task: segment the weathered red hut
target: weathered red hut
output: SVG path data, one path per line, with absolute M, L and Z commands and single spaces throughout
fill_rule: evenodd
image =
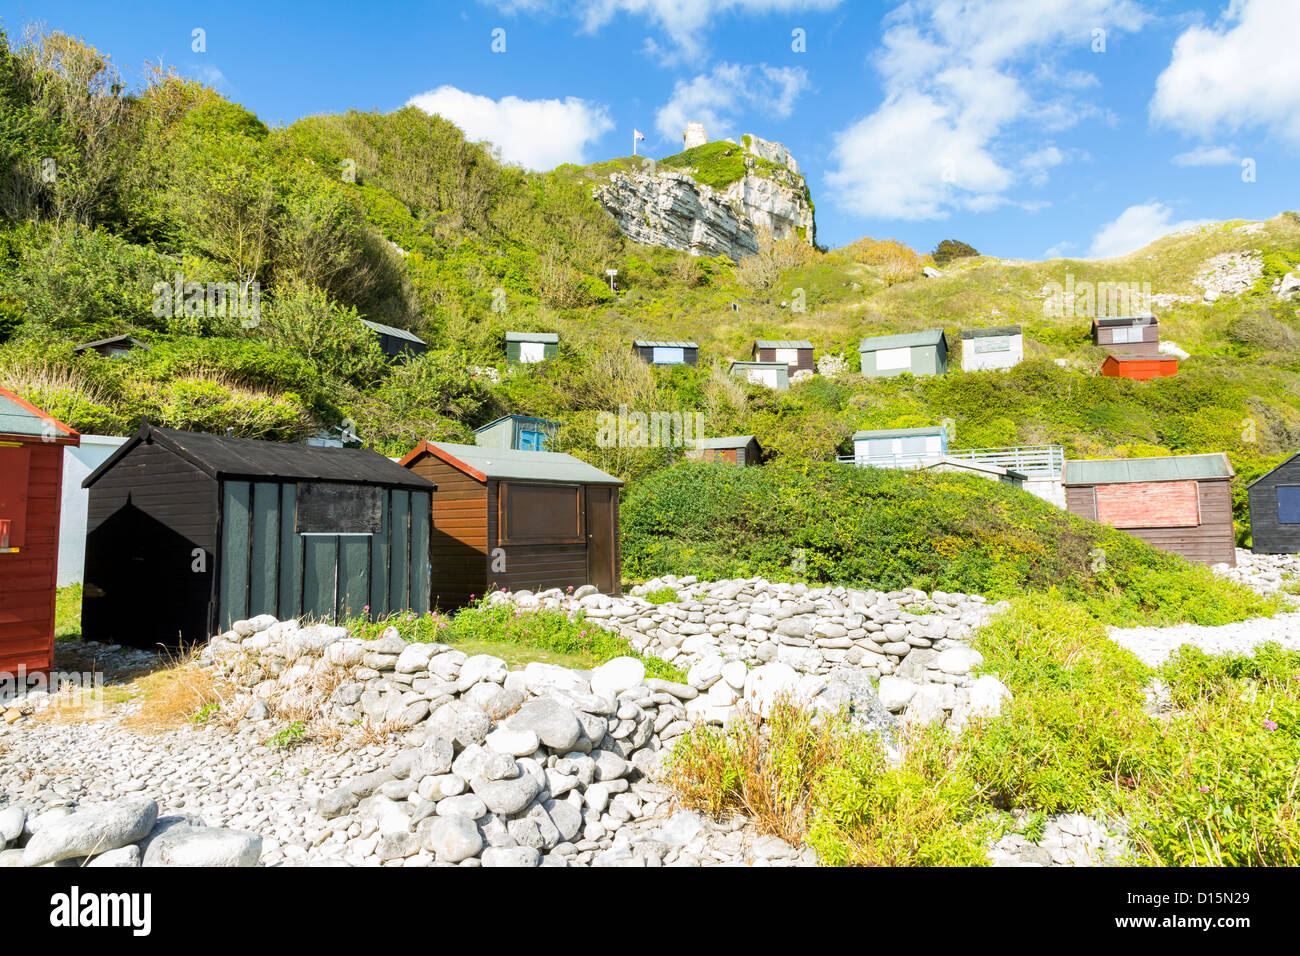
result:
M 1224 453 L 1148 458 L 1065 461 L 1062 476 L 1068 510 L 1075 515 L 1123 530 L 1156 547 L 1182 555 L 1190 561 L 1206 564 L 1224 563 L 1235 567 L 1235 540 L 1230 482 L 1235 473 Z
M 1137 380 L 1144 380 L 1178 374 L 1178 359 L 1172 355 L 1149 356 L 1128 356 L 1111 354 L 1105 360 L 1100 374 L 1107 377 L 1121 377 Z
M 52 664 L 63 453 L 63 446 L 78 446 L 81 438 L 77 432 L 7 390 L 0 387 L 0 670 L 12 681 L 21 673 L 48 672 Z

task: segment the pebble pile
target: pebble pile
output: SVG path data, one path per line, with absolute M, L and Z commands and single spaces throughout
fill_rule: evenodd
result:
M 1236 552 L 1236 567 L 1230 567 L 1224 564 L 1215 565 L 1211 568 L 1219 575 L 1245 585 L 1263 594 L 1277 593 L 1286 584 L 1300 581 L 1300 555 L 1257 554 L 1249 550 L 1238 548 Z

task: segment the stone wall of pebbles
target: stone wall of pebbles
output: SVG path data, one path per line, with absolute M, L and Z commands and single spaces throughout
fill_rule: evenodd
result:
M 64 806 L 29 814 L 26 807 L 13 803 L 0 810 L 0 866 L 84 866 L 117 868 L 165 866 L 205 866 L 238 867 L 257 866 L 261 853 L 262 837 L 245 830 L 207 826 L 197 816 L 182 814 L 159 817 L 159 806 L 152 798 L 129 796 L 110 802 L 79 808 Z
M 1221 576 L 1236 581 L 1267 595 L 1279 591 L 1285 584 L 1300 581 L 1300 556 L 1292 555 L 1257 554 L 1245 549 L 1237 548 L 1236 553 L 1237 566 L 1214 565 L 1212 569 Z
M 814 863 L 813 856 L 768 837 L 747 841 L 736 859 L 738 824 L 717 824 L 688 813 L 669 814 L 671 794 L 656 778 L 669 747 L 691 727 L 687 707 L 701 697 L 702 687 L 646 677 L 644 663 L 633 657 L 617 658 L 587 672 L 535 662 L 511 672 L 503 660 L 487 655 L 470 656 L 444 644 L 407 644 L 393 630 L 370 642 L 349 637 L 344 629 L 262 618 L 242 622 L 209 644 L 200 658 L 230 677 L 256 702 L 249 713 L 308 714 L 402 734 L 402 748 L 384 767 L 354 774 L 318 800 L 316 814 L 347 835 L 342 857 L 350 862 L 396 865 L 694 865 L 711 862 Z M 875 703 L 869 682 L 855 672 L 820 679 L 819 706 L 848 704 L 886 724 L 893 719 Z M 748 688 L 755 708 L 769 707 L 775 691 L 762 683 Z M 725 677 L 740 694 L 752 672 L 742 667 Z
M 823 691 L 826 675 L 848 666 L 879 683 L 880 703 L 907 723 L 949 722 L 958 730 L 971 716 L 996 714 L 1008 691 L 995 676 L 971 677 L 983 657 L 969 645 L 972 632 L 1004 607 L 980 596 L 912 589 L 889 592 L 775 583 L 759 578 L 702 582 L 694 577 L 666 577 L 633 588 L 627 596 L 611 597 L 583 587 L 569 596 L 560 591 L 498 593 L 491 598 L 525 607 L 554 607 L 585 614 L 586 618 L 623 636 L 639 652 L 662 658 L 689 672 L 690 682 L 709 693 L 687 705 L 689 719 L 724 723 L 734 717 L 736 704 L 746 698 L 746 686 L 766 683 L 811 700 Z M 677 592 L 677 601 L 653 605 L 644 596 L 666 587 Z M 736 679 L 718 681 L 727 672 Z

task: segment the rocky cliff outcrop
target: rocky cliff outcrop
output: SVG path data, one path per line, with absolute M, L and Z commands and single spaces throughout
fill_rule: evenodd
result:
M 593 197 L 612 215 L 625 235 L 637 242 L 677 249 L 704 256 L 726 255 L 735 261 L 758 250 L 759 234 L 768 230 L 778 239 L 794 234 L 810 244 L 816 239 L 813 207 L 797 163 L 782 145 L 746 135 L 742 148 L 746 154 L 746 174 L 719 190 L 699 182 L 689 171 L 660 167 L 640 173 L 617 172 L 593 190 Z

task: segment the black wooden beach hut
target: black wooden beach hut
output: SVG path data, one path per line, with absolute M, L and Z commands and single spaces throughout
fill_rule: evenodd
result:
M 1263 554 L 1300 554 L 1300 454 L 1292 456 L 1270 471 L 1261 476 L 1248 486 L 1248 496 L 1252 543 L 1251 551 Z
M 199 641 L 229 628 L 233 621 L 261 614 L 335 621 L 354 616 L 377 616 L 407 608 L 422 613 L 429 610 L 432 483 L 373 451 L 288 444 L 170 430 L 147 424 L 83 481 L 89 493 L 82 627 L 84 639 L 144 646 Z

